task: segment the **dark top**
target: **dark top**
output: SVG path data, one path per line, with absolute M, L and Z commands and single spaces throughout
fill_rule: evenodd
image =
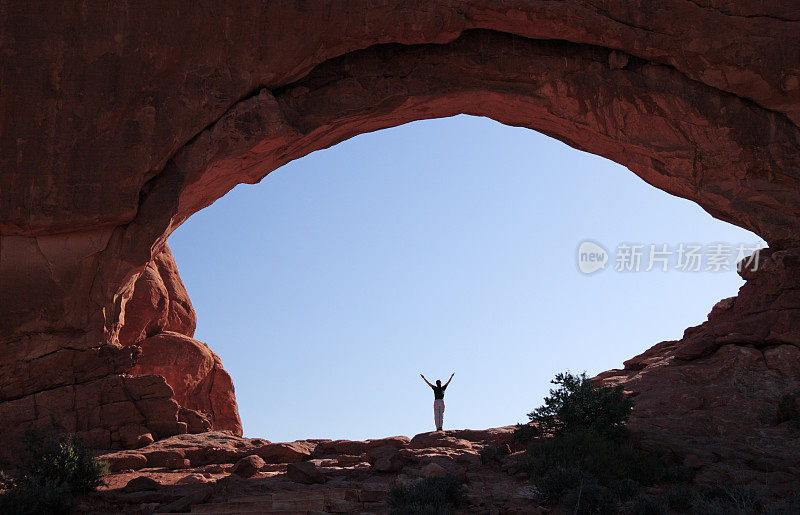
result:
M 435 398 L 436 400 L 441 399 L 443 399 L 444 393 L 447 386 L 448 385 L 443 385 L 440 387 L 435 385 L 431 385 L 432 390 L 433 388 Z

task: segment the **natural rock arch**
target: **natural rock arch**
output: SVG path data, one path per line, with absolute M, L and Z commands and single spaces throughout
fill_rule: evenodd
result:
M 47 31 L 21 7 L 3 12 L 4 77 L 11 86 L 0 93 L 12 130 L 4 134 L 0 213 L 1 338 L 0 431 L 11 433 L 28 424 L 46 424 L 51 413 L 101 446 L 137 446 L 145 433 L 161 436 L 214 426 L 241 430 L 229 379 L 212 352 L 192 339 L 194 316 L 165 242 L 173 228 L 241 182 L 256 182 L 282 164 L 355 135 L 419 119 L 470 113 L 545 132 L 573 146 L 620 162 L 655 187 L 696 202 L 714 216 L 758 233 L 772 246 L 764 269 L 750 278 L 737 299 L 717 306 L 706 324 L 689 331 L 682 342 L 665 342 L 606 378 L 627 383 L 647 401 L 651 378 L 679 386 L 685 373 L 670 375 L 683 361 L 722 360 L 718 368 L 760 357 L 767 365 L 759 384 L 778 383 L 783 390 L 800 383 L 798 368 L 770 366 L 766 351 L 781 355 L 772 362 L 795 363 L 799 358 L 797 249 L 800 245 L 800 44 L 800 10 L 790 6 L 753 7 L 729 1 L 722 6 L 675 0 L 654 8 L 611 2 L 440 2 L 316 4 L 274 2 L 267 6 L 171 7 L 157 17 L 135 6 L 117 12 L 52 9 L 60 30 Z M 638 409 L 643 438 L 667 444 L 684 457 L 700 451 L 675 442 L 660 423 L 677 409 L 655 398 Z M 31 59 L 42 45 L 55 49 L 42 60 Z M 773 399 L 778 388 L 765 386 L 758 399 Z M 778 459 L 767 449 L 758 458 Z M 190 355 L 188 362 L 165 360 Z M 187 30 L 170 31 L 181 22 Z

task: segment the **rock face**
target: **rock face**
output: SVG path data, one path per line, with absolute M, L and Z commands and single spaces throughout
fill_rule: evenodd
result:
M 219 357 L 203 343 L 186 336 L 177 333 L 166 331 L 138 342 L 143 353 L 130 373 L 135 374 L 157 374 L 163 376 L 173 391 L 173 398 L 183 407 L 206 414 L 213 429 L 228 429 L 239 435 L 243 432 L 236 405 L 231 378 L 222 367 Z
M 135 375 L 153 374 L 162 375 L 173 391 L 173 398 L 183 407 L 178 419 L 186 423 L 189 432 L 200 432 L 212 429 L 228 429 L 239 435 L 243 434 L 236 404 L 233 384 L 229 375 L 222 367 L 220 358 L 203 343 L 192 338 L 196 324 L 195 314 L 169 248 L 165 243 L 162 249 L 146 267 L 134 285 L 132 295 L 125 305 L 123 325 L 119 333 L 119 343 L 124 346 L 136 346 L 142 351 L 137 363 L 128 373 Z
M 692 438 L 733 445 L 752 430 L 735 431 L 744 410 L 774 399 L 794 382 L 799 329 L 796 256 L 800 238 L 800 7 L 792 3 L 670 0 L 634 6 L 621 0 L 548 2 L 507 0 L 363 2 L 217 2 L 211 7 L 170 4 L 157 12 L 137 3 L 99 9 L 56 2 L 46 10 L 26 2 L 0 9 L 0 105 L 3 119 L 0 148 L 0 438 L 13 442 L 25 427 L 47 425 L 52 415 L 99 447 L 137 447 L 152 439 L 212 427 L 241 431 L 231 382 L 214 353 L 193 338 L 194 314 L 166 244 L 167 236 L 184 220 L 240 183 L 254 183 L 285 163 L 358 134 L 419 119 L 469 113 L 544 132 L 574 147 L 618 161 L 655 187 L 696 202 L 714 216 L 754 231 L 771 244 L 769 263 L 748 279 L 738 298 L 718 304 L 705 325 L 688 331 L 683 341 L 663 343 L 603 378 L 624 383 L 641 398 L 636 418 L 644 438 L 675 443 L 668 430 L 685 416 L 696 418 Z M 754 469 L 782 463 L 783 447 L 765 443 Z M 676 444 L 672 447 L 688 460 L 712 458 Z M 745 459 L 718 449 L 719 464 Z M 778 435 L 767 427 L 763 443 Z
M 193 337 L 196 325 L 196 317 L 190 300 L 178 273 L 177 267 L 169 247 L 165 244 L 162 249 L 145 268 L 134 285 L 132 296 L 126 303 L 123 324 L 118 337 L 120 344 L 131 345 L 162 332 L 167 331 Z
M 744 268 L 740 274 L 748 280 L 737 297 L 723 300 L 714 307 L 705 323 L 686 330 L 683 340 L 663 342 L 625 363 L 625 369 L 606 372 L 598 377 L 609 384 L 621 384 L 636 397 L 636 407 L 631 418 L 631 428 L 638 439 L 654 447 L 666 448 L 697 471 L 698 480 L 709 483 L 742 482 L 763 483 L 788 495 L 800 480 L 800 434 L 786 422 L 778 424 L 775 417 L 782 395 L 800 392 L 800 350 L 797 324 L 800 319 L 800 249 L 762 253 L 762 262 L 756 272 Z

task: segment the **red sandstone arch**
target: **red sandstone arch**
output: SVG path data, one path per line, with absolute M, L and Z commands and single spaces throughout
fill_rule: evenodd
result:
M 420 119 L 470 113 L 538 130 L 576 147 L 618 161 L 658 188 L 696 202 L 714 216 L 759 233 L 773 248 L 766 271 L 751 278 L 738 299 L 714 310 L 707 324 L 687 333 L 685 340 L 655 347 L 625 371 L 608 375 L 647 393 L 648 377 L 662 378 L 652 364 L 718 359 L 721 347 L 756 349 L 775 349 L 790 361 L 800 359 L 799 286 L 794 279 L 800 241 L 800 8 L 777 2 L 756 7 L 733 1 L 712 3 L 684 0 L 632 6 L 627 2 L 521 1 L 497 2 L 310 2 L 169 7 L 157 16 L 139 7 L 80 11 L 57 3 L 47 14 L 25 6 L 4 9 L 0 41 L 7 58 L 0 66 L 5 84 L 0 97 L 11 130 L 3 131 L 0 215 L 0 373 L 0 431 L 8 433 L 58 414 L 68 428 L 91 436 L 98 446 L 136 446 L 146 431 L 158 436 L 215 425 L 240 430 L 229 380 L 214 354 L 191 339 L 194 315 L 164 242 L 178 224 L 241 182 L 255 182 L 284 163 L 357 134 Z M 656 400 L 640 409 L 651 440 L 670 442 L 658 421 L 673 415 Z M 800 370 L 767 367 L 761 383 L 800 384 Z M 164 356 L 196 355 L 183 364 Z M 675 386 L 682 380 L 668 374 L 663 380 Z

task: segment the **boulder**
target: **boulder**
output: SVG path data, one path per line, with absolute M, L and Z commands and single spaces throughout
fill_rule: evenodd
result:
M 159 489 L 162 485 L 154 479 L 144 476 L 140 476 L 132 479 L 125 485 L 124 490 L 128 492 L 154 491 Z
M 183 469 L 184 452 L 182 450 L 172 449 L 160 449 L 156 448 L 155 450 L 144 448 L 142 452 L 146 458 L 148 467 L 155 467 L 174 468 L 174 464 L 178 466 Z
M 202 474 L 192 473 L 182 477 L 176 482 L 176 484 L 185 485 L 199 484 L 203 484 L 207 482 L 207 478 Z
M 202 412 L 181 407 L 178 413 L 178 420 L 187 424 L 187 432 L 196 434 L 197 433 L 203 433 L 212 430 L 212 421 Z
M 409 442 L 409 438 L 404 436 L 395 436 L 378 439 L 371 439 L 364 441 L 341 440 L 325 441 L 319 443 L 314 452 L 316 454 L 360 455 L 373 448 L 389 445 L 399 448 L 407 446 Z
M 357 456 L 347 455 L 340 455 L 336 457 L 336 463 L 340 466 L 349 466 L 368 461 L 368 456 L 365 454 Z
M 411 449 L 438 448 L 469 449 L 473 449 L 472 442 L 452 436 L 445 432 L 431 432 L 416 435 L 411 440 L 408 446 Z
M 386 445 L 370 449 L 367 453 L 368 460 L 373 470 L 380 472 L 396 472 L 403 468 L 404 461 L 398 449 L 392 445 Z
M 325 481 L 324 477 L 317 467 L 313 463 L 307 462 L 296 462 L 287 465 L 287 476 L 294 482 L 305 484 L 313 484 L 322 483 Z
M 136 449 L 147 446 L 155 440 L 146 427 L 136 424 L 128 424 L 119 428 L 119 436 L 123 447 L 130 449 Z
M 190 460 L 185 458 L 176 457 L 165 460 L 164 468 L 172 470 L 178 470 L 187 469 L 191 467 Z
M 148 462 L 147 458 L 142 454 L 126 452 L 117 452 L 98 456 L 95 460 L 108 462 L 109 471 L 113 473 L 125 470 L 136 470 L 147 466 Z
M 231 472 L 231 473 L 245 478 L 255 476 L 266 464 L 260 456 L 256 455 L 250 455 L 238 460 Z
M 253 452 L 269 463 L 290 463 L 302 461 L 310 458 L 312 452 L 316 445 L 311 443 L 300 441 L 295 442 L 277 443 L 267 443 L 255 448 Z

